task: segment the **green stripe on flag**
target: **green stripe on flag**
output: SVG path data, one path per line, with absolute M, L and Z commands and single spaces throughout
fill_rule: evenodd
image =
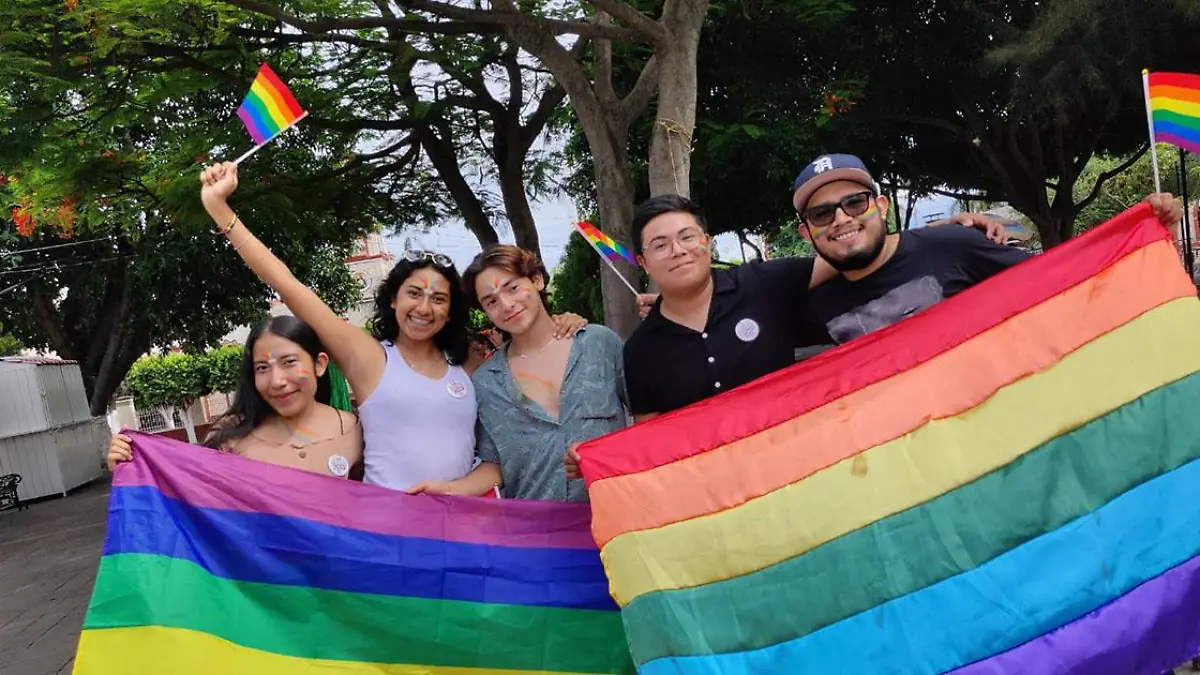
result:
M 157 555 L 123 554 L 103 557 L 84 628 L 93 629 L 152 625 L 193 630 L 211 634 L 247 647 L 294 657 L 351 661 L 587 673 L 633 673 L 618 612 L 461 602 L 331 591 L 307 587 L 238 582 L 212 576 L 191 562 Z
M 1005 552 L 1092 511 L 1138 485 L 1200 457 L 1200 416 L 1193 411 L 1200 398 L 1200 374 L 1193 374 L 1155 390 L 1071 432 L 1051 440 L 1012 463 L 936 499 L 840 537 L 805 554 L 752 574 L 695 588 L 656 592 L 637 598 L 623 610 L 631 649 L 637 664 L 666 656 L 707 655 L 760 648 L 791 640 L 979 566 Z

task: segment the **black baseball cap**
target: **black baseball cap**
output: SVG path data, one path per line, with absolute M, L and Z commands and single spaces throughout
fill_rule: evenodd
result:
M 793 206 L 798 213 L 803 213 L 812 194 L 825 185 L 836 181 L 845 180 L 859 183 L 877 195 L 879 191 L 878 187 L 864 164 L 858 157 L 847 154 L 829 154 L 818 157 L 805 167 L 796 179 L 793 186 Z

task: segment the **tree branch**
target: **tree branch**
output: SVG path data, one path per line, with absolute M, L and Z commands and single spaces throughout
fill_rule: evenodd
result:
M 458 164 L 456 151 L 451 140 L 441 136 L 431 128 L 424 127 L 415 132 L 432 164 L 453 198 L 468 229 L 475 235 L 481 246 L 498 243 L 498 236 L 487 216 L 486 209 L 465 179 Z
M 652 55 L 644 66 L 633 87 L 618 104 L 616 113 L 621 125 L 627 126 L 646 109 L 650 101 L 657 92 L 659 83 L 659 64 L 657 55 Z
M 507 107 L 511 119 L 519 126 L 521 111 L 524 106 L 524 95 L 523 76 L 519 61 L 519 48 L 511 44 L 502 54 L 502 62 L 509 80 L 509 97 Z
M 522 156 L 526 155 L 533 143 L 545 128 L 551 117 L 566 97 L 566 92 L 555 80 L 543 93 L 537 107 L 521 128 L 520 141 L 520 146 L 517 150 Z
M 1099 195 L 1104 184 L 1109 180 L 1123 172 L 1129 168 L 1143 155 L 1149 150 L 1149 144 L 1142 146 L 1139 150 L 1128 158 L 1117 167 L 1109 171 L 1101 173 L 1097 178 L 1096 182 L 1089 194 L 1082 200 L 1076 204 L 1077 211 L 1081 211 L 1093 202 Z
M 594 86 L 598 99 L 606 106 L 618 102 L 614 87 L 613 78 L 612 42 L 608 40 L 596 40 L 593 50 L 594 55 L 593 66 L 594 74 L 593 78 Z M 596 15 L 595 22 L 607 25 L 611 22 L 607 13 L 601 12 Z
M 315 34 L 324 34 L 336 31 L 352 31 L 379 28 L 384 28 L 410 34 L 438 34 L 453 35 L 476 34 L 496 34 L 503 31 L 503 24 L 495 21 L 428 21 L 392 16 L 346 18 L 342 19 L 305 19 L 289 13 L 271 4 L 254 0 L 223 0 L 228 4 L 238 8 L 264 15 L 305 32 Z M 346 42 L 354 43 L 354 37 L 342 36 Z
M 227 4 L 270 17 L 303 31 L 317 34 L 378 28 L 391 28 L 409 33 L 474 34 L 495 34 L 502 30 L 522 27 L 540 30 L 556 35 L 572 35 L 599 37 L 634 42 L 648 42 L 641 31 L 614 26 L 602 27 L 585 21 L 553 19 L 508 11 L 476 9 L 430 0 L 398 0 L 397 4 L 408 9 L 427 12 L 447 20 L 433 22 L 417 20 L 406 17 L 361 17 L 341 19 L 303 19 L 270 4 L 253 0 L 224 0 Z
M 657 21 L 648 17 L 630 5 L 620 0 L 585 0 L 599 11 L 619 20 L 629 27 L 638 31 L 644 35 L 646 42 L 657 45 L 669 37 L 668 31 Z
M 943 196 L 964 200 L 1000 201 L 1004 200 L 999 196 L 985 191 L 981 193 L 960 192 L 938 188 L 933 188 L 929 192 Z M 909 200 L 915 202 L 910 194 Z

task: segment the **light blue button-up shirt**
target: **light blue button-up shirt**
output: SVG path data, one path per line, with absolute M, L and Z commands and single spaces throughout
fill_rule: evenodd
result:
M 567 501 L 587 501 L 587 495 L 583 480 L 567 481 L 562 459 L 569 445 L 589 440 L 626 427 L 629 423 L 621 340 L 614 332 L 604 326 L 588 325 L 576 332 L 568 360 L 561 391 L 559 418 L 555 418 L 521 392 L 509 369 L 506 344 L 478 368 L 472 378 L 478 402 L 477 452 L 481 460 L 500 464 L 503 480 L 502 495 L 507 498 Z

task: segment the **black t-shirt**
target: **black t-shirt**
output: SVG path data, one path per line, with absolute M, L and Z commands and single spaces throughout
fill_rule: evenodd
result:
M 802 337 L 802 325 L 796 309 L 806 304 L 814 260 L 797 258 L 748 263 L 729 269 L 713 269 L 714 289 L 705 330 L 697 332 L 663 317 L 657 303 L 624 346 L 625 377 L 633 414 L 666 413 L 723 392 L 795 363 L 795 350 Z
M 991 242 L 983 233 L 970 228 L 947 226 L 902 231 L 896 251 L 888 261 L 873 273 L 854 282 L 840 276 L 814 289 L 810 299 L 810 307 L 818 322 L 824 325 L 835 342 L 843 343 L 892 324 L 956 294 L 1030 257 L 1029 252 Z

